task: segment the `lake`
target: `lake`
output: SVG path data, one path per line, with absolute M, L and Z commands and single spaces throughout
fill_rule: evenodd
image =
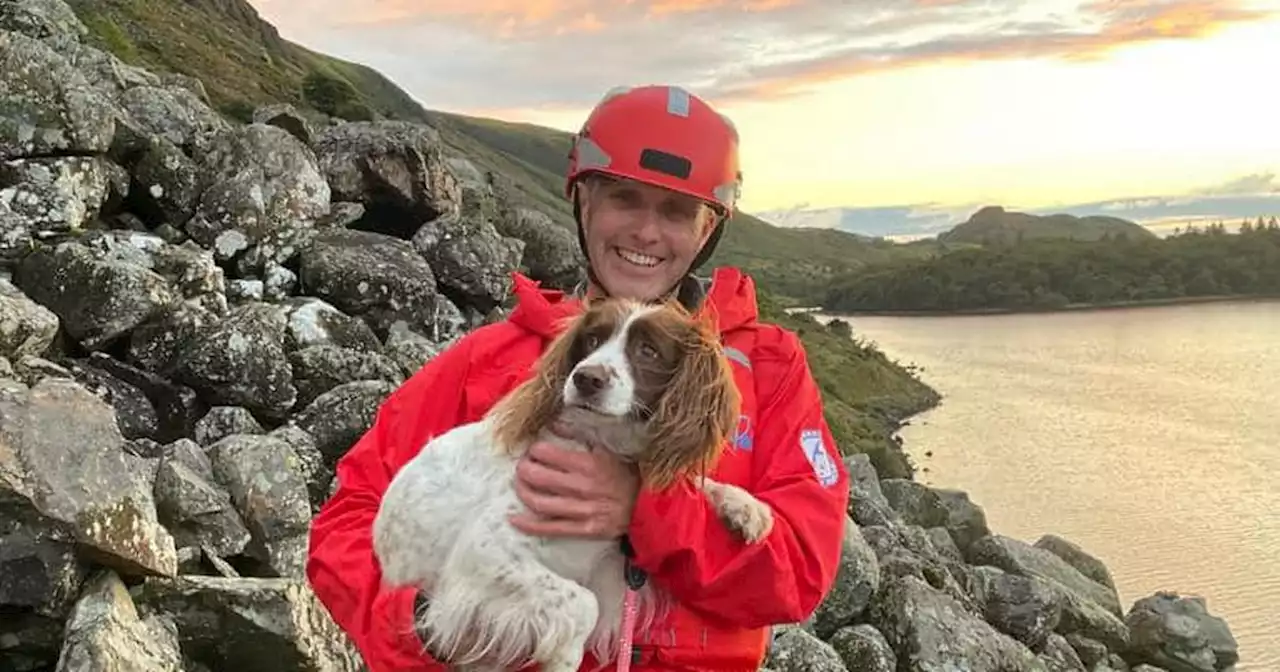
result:
M 917 417 L 900 433 L 926 484 L 964 489 L 984 508 L 991 530 L 1030 542 L 1049 531 L 1075 541 L 1110 566 L 1126 611 L 1136 599 L 1162 589 L 1205 596 L 1210 612 L 1226 619 L 1241 647 L 1237 672 L 1280 671 L 1280 429 L 1280 302 L 1225 303 L 1039 314 L 947 317 L 846 316 L 856 335 L 874 342 L 893 359 L 923 367 L 922 378 L 945 396 L 941 406 Z

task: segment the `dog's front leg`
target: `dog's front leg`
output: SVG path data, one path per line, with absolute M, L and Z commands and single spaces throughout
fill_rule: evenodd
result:
M 773 517 L 770 507 L 756 498 L 745 490 L 737 486 L 718 482 L 709 478 L 703 478 L 701 484 L 702 490 L 708 497 L 722 520 L 748 543 L 755 543 L 766 537 L 772 527 Z

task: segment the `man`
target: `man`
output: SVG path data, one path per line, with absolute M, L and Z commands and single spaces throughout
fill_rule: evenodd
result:
M 792 332 L 758 322 L 753 281 L 735 269 L 718 269 L 707 287 L 691 273 L 710 256 L 739 193 L 738 136 L 732 124 L 697 97 L 675 87 L 649 86 L 610 92 L 592 113 L 575 139 L 566 182 L 587 263 L 587 296 L 625 296 L 651 300 L 674 296 L 694 309 L 713 310 L 743 398 L 740 426 L 713 477 L 745 488 L 774 509 L 774 528 L 760 544 L 744 545 L 721 523 L 701 493 L 684 485 L 659 493 L 644 489 L 632 471 L 604 451 L 564 452 L 547 445 L 533 445 L 517 472 L 517 490 L 530 511 L 511 522 L 531 534 L 617 538 L 639 573 L 671 594 L 678 604 L 665 619 L 635 636 L 632 670 L 757 670 L 765 656 L 771 625 L 807 619 L 832 585 L 839 563 L 848 495 L 847 476 L 823 417 L 822 404 L 800 343 Z M 473 331 L 434 358 L 383 403 L 372 427 L 337 464 L 338 489 L 313 522 L 307 573 L 317 595 L 358 646 L 372 672 L 448 670 L 426 653 L 413 624 L 414 608 L 431 597 L 411 588 L 386 589 L 371 549 L 370 528 L 388 481 L 431 437 L 478 418 L 529 374 L 530 367 L 560 328 L 560 320 L 581 310 L 580 297 L 543 289 L 517 273 L 514 286 L 517 303 L 508 319 Z M 596 665 L 588 654 L 583 670 Z

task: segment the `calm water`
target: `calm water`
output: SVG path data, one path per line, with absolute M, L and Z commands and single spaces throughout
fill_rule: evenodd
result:
M 928 318 L 851 317 L 854 330 L 899 361 L 923 366 L 922 377 L 944 395 L 942 406 L 916 418 L 901 434 L 928 484 L 966 489 L 985 510 L 991 529 L 1030 542 L 1049 531 L 1075 541 L 1109 564 L 1126 610 L 1135 600 L 1162 588 L 1206 596 L 1210 612 L 1226 618 L 1242 649 L 1238 672 L 1280 671 L 1280 455 L 1280 301 L 1032 315 Z

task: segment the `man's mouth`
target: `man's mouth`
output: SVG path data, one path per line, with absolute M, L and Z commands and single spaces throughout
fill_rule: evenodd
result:
M 661 258 L 618 247 L 613 248 L 621 258 L 630 263 L 639 266 L 647 268 L 651 268 L 658 265 L 662 260 Z

